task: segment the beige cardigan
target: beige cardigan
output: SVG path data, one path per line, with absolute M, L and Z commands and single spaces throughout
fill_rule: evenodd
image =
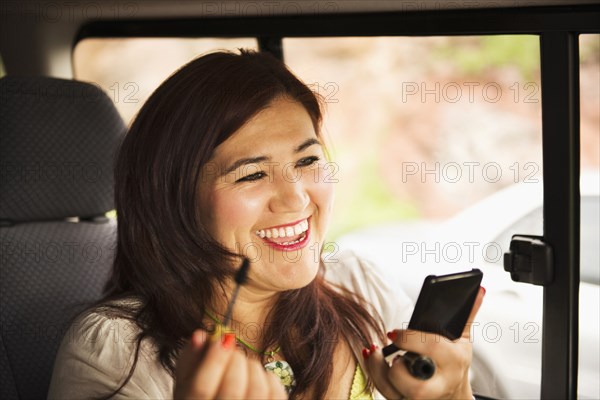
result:
M 56 358 L 48 398 L 53 399 L 76 399 L 97 397 L 109 394 L 124 380 L 128 373 L 134 356 L 137 326 L 126 320 L 93 313 L 85 316 L 73 324 L 63 339 Z M 400 288 L 390 288 L 386 279 L 380 270 L 349 252 L 333 256 L 325 264 L 325 279 L 330 282 L 339 284 L 360 295 L 372 304 L 382 317 L 387 330 L 406 327 L 412 308 L 411 302 Z M 115 397 L 121 399 L 165 399 L 172 398 L 174 380 L 160 363 L 155 349 L 150 340 L 143 340 L 140 350 L 140 357 L 131 379 Z M 356 359 L 362 364 L 361 349 L 354 349 Z

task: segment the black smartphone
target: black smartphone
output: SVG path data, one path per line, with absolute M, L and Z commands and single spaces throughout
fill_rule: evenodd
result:
M 439 276 L 431 275 L 426 277 L 415 306 L 408 328 L 412 330 L 416 330 L 440 334 L 452 340 L 457 339 L 461 336 L 477 296 L 483 274 L 479 269 Z
M 426 277 L 421 290 L 408 326 L 409 329 L 440 334 L 452 340 L 457 339 L 461 336 L 477 296 L 483 274 L 478 268 L 470 271 L 439 276 L 431 275 Z M 384 358 L 390 367 L 395 358 L 401 357 L 411 375 L 422 380 L 427 380 L 435 373 L 436 367 L 432 359 L 426 356 L 402 350 L 392 343 L 382 349 Z

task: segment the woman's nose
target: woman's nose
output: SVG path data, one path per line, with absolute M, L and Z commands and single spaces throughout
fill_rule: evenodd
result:
M 287 179 L 280 179 L 276 184 L 276 189 L 270 203 L 270 208 L 272 212 L 300 212 L 307 208 L 310 202 L 310 198 L 302 180 L 294 181 Z

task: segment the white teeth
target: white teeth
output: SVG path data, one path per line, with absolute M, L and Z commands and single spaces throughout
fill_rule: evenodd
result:
M 269 239 L 272 238 L 277 239 L 275 238 L 291 237 L 299 235 L 308 230 L 309 224 L 307 220 L 303 220 L 293 226 L 290 226 L 278 228 L 265 229 L 256 231 L 256 235 L 264 239 L 265 237 Z M 287 243 L 294 243 L 292 242 L 285 242 L 284 245 Z
M 280 243 L 283 245 L 287 246 L 292 245 L 298 243 L 303 240 L 306 236 L 304 233 L 300 238 L 294 241 L 290 242 L 286 242 Z

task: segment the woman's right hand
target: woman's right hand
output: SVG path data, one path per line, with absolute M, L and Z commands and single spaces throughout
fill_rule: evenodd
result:
M 230 333 L 225 334 L 220 340 L 211 340 L 206 332 L 197 329 L 182 350 L 176 365 L 174 399 L 213 399 L 217 398 L 238 399 L 287 399 L 287 395 L 279 379 L 275 374 L 265 371 L 264 367 L 256 360 L 249 359 L 236 348 L 234 334 Z

